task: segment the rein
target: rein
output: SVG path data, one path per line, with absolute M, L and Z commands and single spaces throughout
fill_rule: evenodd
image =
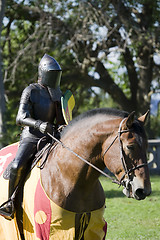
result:
M 118 137 L 120 149 L 120 156 L 123 167 L 125 172 L 121 178 L 120 180 L 115 179 L 113 178 L 109 175 L 104 172 L 100 169 L 96 167 L 96 166 L 89 162 L 85 159 L 76 153 L 71 149 L 68 147 L 62 142 L 49 133 L 47 133 L 53 140 L 60 144 L 61 144 L 61 146 L 68 150 L 74 155 L 80 159 L 84 162 L 89 165 L 96 170 L 106 177 L 112 180 L 112 182 L 117 184 L 120 186 L 125 186 L 123 179 L 124 179 L 127 174 L 130 183 L 131 179 L 130 173 L 137 169 L 138 169 L 147 165 L 147 163 L 141 164 L 128 170 L 127 167 L 127 165 L 125 159 L 123 155 L 123 148 L 121 138 L 120 140 L 121 134 L 122 134 L 126 132 L 133 131 L 133 129 L 121 130 L 123 122 L 127 119 L 125 117 L 121 122 L 119 126 L 118 134 L 115 137 L 112 142 L 109 146 L 105 151 L 103 154 L 102 159 L 103 157 L 103 160 L 105 155 L 114 143 Z
M 62 147 L 63 147 L 68 150 L 74 155 L 80 159 L 84 162 L 86 163 L 98 171 L 105 176 L 109 178 L 114 182 L 117 183 L 117 180 L 114 179 L 100 169 L 96 167 L 96 166 L 89 162 L 85 159 L 76 153 L 71 149 L 68 147 L 62 142 L 49 133 L 47 133 L 50 137 L 58 143 L 62 145 Z

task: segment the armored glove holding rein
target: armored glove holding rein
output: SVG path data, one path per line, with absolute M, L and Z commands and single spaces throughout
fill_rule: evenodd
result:
M 53 134 L 54 133 L 54 129 L 53 125 L 48 122 L 44 122 L 40 120 L 37 120 L 35 124 L 34 128 L 39 130 L 41 133 L 46 134 L 48 133 Z

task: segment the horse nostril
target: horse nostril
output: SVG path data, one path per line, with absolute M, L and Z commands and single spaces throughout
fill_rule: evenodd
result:
M 146 198 L 146 195 L 144 189 L 140 188 L 136 190 L 135 193 L 135 198 L 138 200 L 142 200 Z

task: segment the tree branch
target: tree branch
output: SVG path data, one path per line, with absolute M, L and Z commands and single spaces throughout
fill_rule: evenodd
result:
M 131 14 L 130 8 L 126 7 L 123 3 L 122 0 L 112 0 L 111 2 L 113 5 L 117 13 L 119 19 L 126 29 L 130 29 L 130 28 L 134 29 L 135 33 L 139 34 L 139 25 L 133 18 Z
M 138 85 L 138 80 L 137 75 L 132 57 L 130 50 L 127 48 L 126 48 L 124 53 L 123 54 L 125 62 L 125 65 L 127 69 L 128 75 L 129 80 L 130 84 L 131 97 L 132 101 L 135 106 L 136 109 L 136 101 Z

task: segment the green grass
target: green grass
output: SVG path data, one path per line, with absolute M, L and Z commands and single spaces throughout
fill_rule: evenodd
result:
M 104 217 L 108 224 L 108 228 L 107 233 L 106 240 L 139 240 L 143 239 L 148 240 L 160 240 L 160 176 L 151 176 L 152 194 L 144 200 L 138 201 L 134 199 L 127 198 L 122 192 L 122 187 L 118 188 L 118 185 L 114 184 L 109 180 L 104 177 L 100 178 L 106 197 L 106 208 Z

